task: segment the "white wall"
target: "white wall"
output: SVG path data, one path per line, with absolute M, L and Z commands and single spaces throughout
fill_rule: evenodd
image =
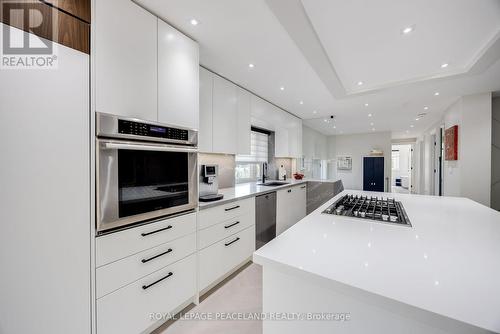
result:
M 492 179 L 491 200 L 491 207 L 497 210 L 500 210 L 500 98 L 495 98 L 492 102 L 492 171 L 491 175 Z
M 442 123 L 445 129 L 458 124 L 458 161 L 444 161 L 443 178 L 443 196 L 456 196 L 467 197 L 490 207 L 491 187 L 491 140 L 492 117 L 491 92 L 460 97 L 458 101 L 451 105 L 444 113 Z M 425 132 L 421 139 L 424 148 L 423 159 L 423 179 L 420 184 L 424 187 L 419 192 L 425 194 L 437 194 L 433 171 L 436 166 L 434 151 L 434 137 L 439 135 L 439 123 Z
M 368 156 L 373 148 L 384 151 L 384 186 L 386 183 L 386 178 L 390 178 L 391 172 L 391 132 L 379 132 L 373 133 L 346 135 L 328 136 L 328 157 L 331 161 L 329 168 L 329 178 L 337 178 L 342 179 L 345 189 L 354 189 L 359 190 L 363 188 L 363 157 Z M 352 170 L 337 170 L 336 165 L 336 157 L 340 155 L 352 156 L 353 160 L 352 165 Z
M 462 99 L 460 99 L 446 110 L 444 116 L 444 128 L 445 130 L 454 125 L 459 125 L 458 132 L 458 161 L 444 161 L 443 179 L 444 177 L 443 192 L 443 196 L 461 196 L 461 165 L 464 158 L 460 148 L 462 147 L 463 133 L 462 121 L 463 107 Z

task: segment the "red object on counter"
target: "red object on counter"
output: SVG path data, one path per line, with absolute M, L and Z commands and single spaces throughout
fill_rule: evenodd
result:
M 305 174 L 295 173 L 293 175 L 296 180 L 300 180 L 303 179 L 304 175 Z

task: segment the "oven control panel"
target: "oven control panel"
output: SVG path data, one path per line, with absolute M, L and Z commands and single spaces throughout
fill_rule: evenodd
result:
M 173 140 L 187 141 L 189 137 L 189 131 L 187 130 L 169 127 L 154 125 L 143 123 L 125 120 L 118 119 L 118 132 L 122 134 L 134 135 L 148 137 L 163 138 Z

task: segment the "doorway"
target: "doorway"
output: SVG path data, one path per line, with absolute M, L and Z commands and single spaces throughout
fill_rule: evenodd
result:
M 392 147 L 391 174 L 391 192 L 399 193 L 403 193 L 407 194 L 412 193 L 413 183 L 414 181 L 412 176 L 413 172 L 413 144 L 393 144 Z

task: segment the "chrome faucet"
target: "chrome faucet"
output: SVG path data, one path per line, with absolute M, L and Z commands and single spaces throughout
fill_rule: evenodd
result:
M 268 168 L 268 164 L 267 163 L 263 163 L 262 168 L 262 183 L 264 184 L 267 177 Z

